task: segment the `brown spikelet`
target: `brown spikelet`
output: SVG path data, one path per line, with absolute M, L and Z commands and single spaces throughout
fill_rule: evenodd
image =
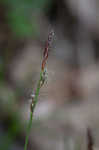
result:
M 53 30 L 49 33 L 48 38 L 49 39 L 47 39 L 44 51 L 43 56 L 42 66 L 42 70 L 44 70 L 48 56 L 49 50 L 50 45 L 54 34 Z

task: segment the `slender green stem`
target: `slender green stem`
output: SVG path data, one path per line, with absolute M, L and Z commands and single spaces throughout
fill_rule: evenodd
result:
M 32 112 L 30 112 L 30 118 L 27 129 L 27 133 L 25 141 L 24 150 L 27 150 L 28 141 L 29 139 L 29 135 L 31 128 L 33 116 Z
M 35 94 L 34 103 L 32 112 L 34 112 L 34 110 L 38 101 L 39 92 L 41 87 L 42 75 L 43 71 L 41 71 L 40 74 L 40 78 L 38 82 Z
M 40 79 L 39 79 L 35 93 L 35 95 L 32 100 L 31 106 L 30 117 L 27 130 L 27 135 L 26 136 L 24 150 L 27 150 L 28 143 L 30 131 L 31 131 L 33 116 L 36 105 L 38 101 L 38 98 L 40 89 L 44 83 L 45 79 L 45 69 L 44 71 L 46 63 L 48 57 L 49 47 L 51 40 L 52 40 L 53 32 L 51 31 L 48 36 L 48 38 L 44 51 L 43 56 L 42 67 L 41 65 Z
M 30 117 L 27 129 L 27 134 L 25 140 L 24 150 L 27 150 L 28 143 L 29 139 L 29 135 L 31 130 L 33 117 L 34 110 L 38 101 L 39 92 L 41 87 L 42 75 L 43 71 L 41 71 L 40 74 L 40 78 L 38 82 L 35 94 L 34 100 L 34 104 L 32 109 L 33 109 L 30 113 Z

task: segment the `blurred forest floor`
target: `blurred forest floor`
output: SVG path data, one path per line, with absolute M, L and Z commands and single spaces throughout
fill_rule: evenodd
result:
M 29 118 L 30 106 L 30 96 L 37 83 L 39 77 L 42 55 L 49 30 L 53 29 L 55 33 L 54 41 L 51 46 L 47 67 L 48 73 L 48 81 L 40 91 L 39 100 L 34 115 L 34 119 L 33 126 L 29 141 L 29 149 L 38 150 L 77 150 L 87 150 L 87 145 L 88 141 L 87 136 L 87 128 L 91 129 L 92 134 L 94 141 L 94 149 L 99 150 L 99 72 L 99 14 L 99 4 L 98 0 L 60 0 L 33 0 L 29 1 L 25 0 L 17 1 L 19 0 L 1 0 L 0 3 L 0 111 L 1 109 L 0 118 L 0 150 L 21 150 L 23 149 L 27 123 Z

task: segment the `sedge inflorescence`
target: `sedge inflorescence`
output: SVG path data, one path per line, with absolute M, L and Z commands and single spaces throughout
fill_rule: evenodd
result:
M 40 78 L 38 82 L 38 84 L 36 90 L 32 95 L 31 93 L 31 97 L 32 101 L 30 107 L 32 114 L 34 111 L 34 109 L 36 105 L 38 98 L 40 88 L 43 86 L 46 80 L 47 76 L 47 72 L 46 63 L 49 55 L 49 51 L 50 47 L 54 34 L 53 30 L 49 33 L 48 38 L 46 42 L 43 54 L 43 58 L 41 66 Z

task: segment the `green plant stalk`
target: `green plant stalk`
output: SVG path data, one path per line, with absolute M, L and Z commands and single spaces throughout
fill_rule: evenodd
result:
M 33 116 L 36 105 L 38 101 L 38 98 L 40 89 L 44 83 L 45 81 L 45 72 L 46 74 L 45 70 L 46 62 L 48 58 L 49 47 L 53 36 L 54 34 L 53 30 L 49 33 L 48 37 L 45 47 L 43 55 L 43 58 L 41 67 L 40 78 L 38 82 L 36 90 L 35 95 L 32 99 L 31 107 L 30 116 L 30 117 L 27 129 L 27 133 L 25 141 L 24 150 L 27 150 L 28 143 L 30 131 L 31 131 Z
M 40 78 L 38 82 L 35 94 L 33 107 L 32 110 L 31 112 L 30 110 L 30 117 L 27 129 L 27 134 L 25 140 L 24 150 L 27 150 L 28 143 L 29 139 L 29 135 L 31 130 L 32 125 L 33 115 L 36 105 L 38 101 L 38 98 L 41 86 L 42 76 L 43 70 L 41 70 L 40 74 Z

